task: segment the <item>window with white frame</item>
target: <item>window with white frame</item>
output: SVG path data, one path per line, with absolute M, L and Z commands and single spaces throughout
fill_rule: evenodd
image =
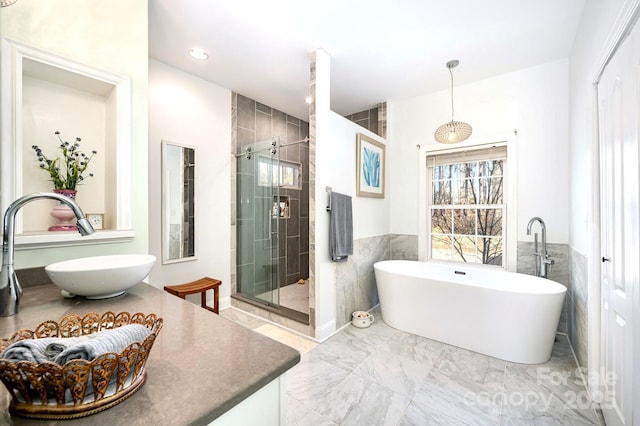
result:
M 428 203 L 428 250 L 430 259 L 493 265 L 505 267 L 504 258 L 506 219 L 506 208 L 504 192 L 505 183 L 506 147 L 493 147 L 488 149 L 431 155 L 427 155 Z
M 278 186 L 282 188 L 301 189 L 301 164 L 290 162 L 283 160 L 277 161 L 273 160 L 269 157 L 260 156 L 258 167 L 258 184 L 261 186 Z

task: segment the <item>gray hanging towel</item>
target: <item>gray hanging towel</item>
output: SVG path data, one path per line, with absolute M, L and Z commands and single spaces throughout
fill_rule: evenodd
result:
M 347 195 L 331 192 L 330 197 L 330 204 L 331 208 L 330 213 L 329 236 L 329 247 L 331 260 L 335 262 L 346 261 L 348 255 L 353 255 L 353 228 L 352 205 L 352 197 Z

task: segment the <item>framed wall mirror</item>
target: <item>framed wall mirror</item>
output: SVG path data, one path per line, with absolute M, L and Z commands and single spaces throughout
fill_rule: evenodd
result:
M 196 259 L 196 223 L 195 219 L 196 205 L 195 187 L 196 183 L 196 153 L 195 148 L 185 145 L 168 141 L 162 141 L 162 238 L 163 264 L 187 261 Z

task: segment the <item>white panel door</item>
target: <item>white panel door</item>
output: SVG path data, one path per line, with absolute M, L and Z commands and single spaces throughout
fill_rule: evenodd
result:
M 607 425 L 634 425 L 634 416 L 640 416 L 639 412 L 633 410 L 633 393 L 639 391 L 633 382 L 633 339 L 634 309 L 638 313 L 636 293 L 638 289 L 640 273 L 639 264 L 639 242 L 640 238 L 639 215 L 639 153 L 638 149 L 640 53 L 640 28 L 637 24 L 631 35 L 626 39 L 605 70 L 598 87 L 600 111 L 601 189 L 602 273 L 602 347 L 604 398 L 601 404 Z

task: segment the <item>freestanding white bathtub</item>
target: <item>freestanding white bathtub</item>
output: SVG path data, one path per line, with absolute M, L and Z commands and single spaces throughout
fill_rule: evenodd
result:
M 566 291 L 562 284 L 533 276 L 473 266 L 398 260 L 375 262 L 374 267 L 383 321 L 394 328 L 501 359 L 517 363 L 534 364 L 546 362 L 550 357 Z

